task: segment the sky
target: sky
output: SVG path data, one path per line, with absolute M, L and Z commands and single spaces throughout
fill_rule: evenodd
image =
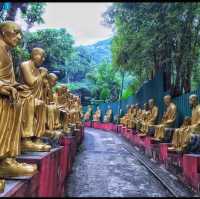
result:
M 29 31 L 34 31 L 39 29 L 48 28 L 66 28 L 68 32 L 72 34 L 75 41 L 75 45 L 89 45 L 97 42 L 98 41 L 103 40 L 109 38 L 113 35 L 111 28 L 106 27 L 100 24 L 103 19 L 102 14 L 112 3 L 65 3 L 47 3 L 47 5 L 43 17 L 45 24 L 40 25 L 36 25 Z

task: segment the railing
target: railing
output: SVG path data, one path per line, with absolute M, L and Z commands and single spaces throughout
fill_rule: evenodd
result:
M 150 80 L 143 83 L 143 84 L 136 94 L 137 95 L 131 96 L 125 100 L 121 100 L 121 108 L 123 112 L 127 112 L 127 105 L 130 105 L 135 103 L 139 103 L 141 106 L 151 98 L 154 98 L 157 106 L 158 106 L 159 110 L 159 121 L 161 118 L 164 110 L 163 97 L 169 92 L 164 92 L 163 85 L 163 78 L 162 71 L 155 76 L 153 80 Z M 189 101 L 188 99 L 190 94 L 197 94 L 200 98 L 200 89 L 197 90 L 177 97 L 173 97 L 173 101 L 177 106 L 177 119 L 175 125 L 176 126 L 178 127 L 182 122 L 184 117 L 186 116 L 190 116 L 191 114 L 191 110 L 189 106 Z M 117 102 L 109 103 L 100 103 L 99 106 L 101 110 L 102 116 L 104 115 L 109 105 L 111 107 L 113 111 L 113 115 L 114 115 L 118 114 L 119 102 L 120 101 L 115 101 Z M 87 109 L 87 107 L 83 107 L 83 108 L 84 113 Z M 93 106 L 93 111 L 96 111 L 96 106 Z

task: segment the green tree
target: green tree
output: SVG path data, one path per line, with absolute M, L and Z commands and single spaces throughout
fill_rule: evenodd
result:
M 120 86 L 121 78 L 120 80 L 120 75 L 112 66 L 112 65 L 106 62 L 104 62 L 98 66 L 95 70 L 88 73 L 87 75 L 87 79 L 89 79 L 91 83 L 91 90 L 93 97 L 93 98 L 102 100 L 106 100 L 105 99 L 113 101 L 113 100 L 117 100 L 119 96 Z
M 122 67 L 127 71 L 133 71 L 140 83 L 149 78 L 149 77 L 152 72 L 156 73 L 161 70 L 165 73 L 165 90 L 171 90 L 172 94 L 177 95 L 181 94 L 183 92 L 189 92 L 191 89 L 192 78 L 196 76 L 192 74 L 198 66 L 198 62 L 200 42 L 200 4 L 196 2 L 182 4 L 182 3 L 115 3 L 104 13 L 105 23 L 115 28 L 116 34 L 113 40 L 112 48 L 113 58 L 113 65 L 118 68 Z

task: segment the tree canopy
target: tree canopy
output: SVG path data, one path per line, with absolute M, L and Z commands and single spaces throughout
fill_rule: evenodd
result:
M 165 90 L 170 90 L 173 95 L 178 95 L 191 90 L 191 85 L 198 85 L 200 81 L 199 75 L 195 71 L 199 68 L 200 26 L 200 4 L 196 2 L 186 3 L 157 3 L 114 3 L 104 14 L 104 22 L 105 24 L 115 28 L 116 33 L 113 40 L 112 47 L 113 66 L 117 68 L 122 68 L 127 71 L 133 72 L 136 76 L 140 83 L 149 78 L 152 74 L 161 70 L 164 71 L 165 77 Z

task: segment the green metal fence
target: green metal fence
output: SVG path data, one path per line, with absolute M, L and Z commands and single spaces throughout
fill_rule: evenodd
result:
M 131 96 L 127 99 L 121 101 L 121 108 L 123 112 L 127 112 L 127 107 L 125 106 L 132 104 L 137 103 L 141 106 L 151 98 L 154 98 L 157 106 L 158 106 L 159 110 L 159 116 L 158 121 L 160 120 L 164 111 L 165 107 L 164 108 L 163 97 L 169 92 L 164 92 L 164 90 L 163 73 L 161 72 L 157 74 L 153 80 L 150 80 L 143 83 L 143 84 L 138 91 L 135 96 Z M 191 116 L 191 110 L 189 106 L 189 101 L 188 99 L 190 94 L 197 94 L 200 98 L 200 89 L 186 94 L 181 95 L 183 96 L 175 97 L 174 96 L 173 101 L 177 106 L 177 118 L 175 124 L 176 127 L 180 126 L 185 116 Z M 110 105 L 113 111 L 113 115 L 114 115 L 118 114 L 119 102 L 118 100 L 117 102 L 109 103 L 103 103 L 99 104 L 102 114 L 102 118 L 105 113 L 109 105 Z M 84 107 L 83 109 L 84 113 L 87 109 L 87 107 Z M 97 107 L 93 106 L 95 112 L 96 108 Z

